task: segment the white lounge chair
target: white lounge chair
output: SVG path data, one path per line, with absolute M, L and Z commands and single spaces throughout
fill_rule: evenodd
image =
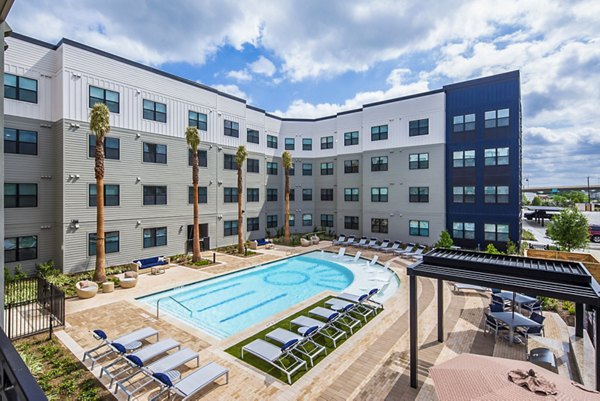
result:
M 345 247 L 341 247 L 338 252 L 338 254 L 333 256 L 333 258 L 340 258 L 344 256 L 345 254 L 346 247 L 345 249 Z
M 349 257 L 344 261 L 347 262 L 351 262 L 355 263 L 359 261 L 362 254 L 361 251 L 357 251 L 357 253 L 353 256 L 355 257 Z
M 360 245 L 361 244 L 357 245 L 362 248 L 367 248 L 367 249 L 372 247 L 376 245 L 377 243 L 377 238 L 372 237 L 367 243 Z
M 362 326 L 361 320 L 356 319 L 350 315 L 350 308 L 338 312 L 322 307 L 316 307 L 308 311 L 309 315 L 312 315 L 326 319 L 327 321 L 331 321 L 335 324 L 340 325 L 346 327 L 353 333 L 354 328 L 358 325 Z M 351 307 L 354 305 L 350 305 Z
M 353 236 L 349 236 L 346 241 L 341 242 L 340 245 L 349 246 L 350 246 L 354 243 L 355 239 L 355 237 Z
M 266 338 L 283 345 L 293 340 L 297 340 L 298 341 L 292 350 L 301 354 L 309 358 L 312 367 L 314 365 L 314 358 L 315 358 L 324 351 L 327 356 L 327 351 L 325 347 L 315 342 L 312 337 L 318 330 L 317 325 L 307 330 L 301 335 L 292 332 L 282 328 L 278 328 L 266 334 Z
M 156 340 L 159 341 L 159 334 L 157 330 L 150 327 L 145 327 L 117 338 L 111 341 L 103 330 L 97 329 L 92 331 L 92 335 L 102 343 L 89 350 L 84 352 L 82 362 L 84 362 L 88 359 L 92 360 L 91 368 L 92 370 L 97 361 L 105 357 L 120 352 L 111 344 L 120 344 L 125 350 L 124 352 L 137 348 L 141 345 L 140 341 L 156 336 Z M 135 347 L 129 347 L 132 345 L 138 345 L 135 343 L 139 343 L 139 346 Z
M 381 291 L 377 288 L 372 288 L 367 294 L 357 295 L 349 293 L 342 293 L 337 296 L 338 298 L 350 301 L 367 307 L 374 308 L 376 311 L 383 308 L 382 304 L 373 300 L 373 297 Z
M 299 369 L 303 367 L 308 370 L 307 362 L 294 355 L 291 351 L 297 344 L 299 340 L 292 340 L 280 347 L 274 345 L 262 339 L 257 339 L 242 347 L 241 354 L 241 358 L 244 359 L 244 354 L 249 353 L 273 366 L 286 374 L 290 385 L 292 384 L 291 375 L 293 374 Z M 288 367 L 285 363 L 283 359 L 292 359 L 293 361 Z
M 379 257 L 378 255 L 374 255 L 371 261 L 366 262 L 368 268 L 373 267 L 377 262 Z
M 417 245 L 414 243 L 408 243 L 404 249 L 395 250 L 394 253 L 394 254 L 399 255 L 403 255 L 403 254 L 412 252 L 414 248 Z
M 347 333 L 343 330 L 333 325 L 333 319 L 337 317 L 340 314 L 337 314 L 326 322 L 305 316 L 300 316 L 294 319 L 290 323 L 290 328 L 295 325 L 301 327 L 297 330 L 301 335 L 305 334 L 309 330 L 311 330 L 314 326 L 318 327 L 318 332 L 314 334 L 319 334 L 330 339 L 334 343 L 334 347 L 337 347 L 337 341 L 343 337 L 347 337 Z
M 344 234 L 340 234 L 337 240 L 333 240 L 332 243 L 332 245 L 338 245 L 345 241 L 346 238 Z
M 399 249 L 400 245 L 401 247 L 401 242 L 397 241 L 395 241 L 392 246 L 393 247 L 381 248 L 380 247 L 379 251 L 386 253 L 394 252 Z
M 366 245 L 368 239 L 367 238 L 367 237 L 362 236 L 358 243 L 353 243 L 352 246 L 361 247 L 365 245 Z
M 198 369 L 178 382 L 174 384 L 165 373 L 156 373 L 152 376 L 166 388 L 155 397 L 150 401 L 154 401 L 160 398 L 165 390 L 176 394 L 182 397 L 182 401 L 186 401 L 208 385 L 225 375 L 226 377 L 226 384 L 228 384 L 229 370 L 211 361 L 210 363 Z
M 422 254 L 425 249 L 425 246 L 421 245 L 413 252 L 411 252 L 400 254 L 401 258 L 414 258 Z
M 376 250 L 382 250 L 388 247 L 391 240 L 385 239 L 382 243 L 378 245 L 376 244 L 372 246 L 370 246 L 371 249 Z
M 336 311 L 342 311 L 347 310 L 351 313 L 358 314 L 366 323 L 369 315 L 374 314 L 374 310 L 367 308 L 361 308 L 359 304 L 337 298 L 331 298 L 324 303 L 329 306 Z
M 456 292 L 466 290 L 471 290 L 481 292 L 487 292 L 491 291 L 490 288 L 469 284 L 459 283 L 453 283 L 453 290 Z

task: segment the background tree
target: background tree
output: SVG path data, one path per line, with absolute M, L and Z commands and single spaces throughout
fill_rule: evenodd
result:
M 542 200 L 539 196 L 535 196 L 532 201 L 531 204 L 533 206 L 541 206 L 542 204 Z
M 500 255 L 504 253 L 500 251 L 491 243 L 489 243 L 486 248 L 485 253 L 490 254 Z
M 187 127 L 185 134 L 187 144 L 193 155 L 192 160 L 193 201 L 193 251 L 192 262 L 199 262 L 201 259 L 200 245 L 199 220 L 198 188 L 199 174 L 199 169 L 198 150 L 200 142 L 200 138 L 198 130 L 196 127 Z
M 574 249 L 579 248 L 584 248 L 588 246 L 589 238 L 589 223 L 585 215 L 576 208 L 568 208 L 563 210 L 549 222 L 546 233 L 560 248 L 569 252 Z
M 284 196 L 285 204 L 284 227 L 284 243 L 289 246 L 290 238 L 290 227 L 289 223 L 290 209 L 290 178 L 289 171 L 292 166 L 292 156 L 288 151 L 284 151 L 282 155 L 282 160 L 285 176 L 285 183 Z
M 237 166 L 237 182 L 238 204 L 238 254 L 242 254 L 244 251 L 243 226 L 242 204 L 243 196 L 243 163 L 245 162 L 248 155 L 246 148 L 242 145 L 238 147 L 236 154 L 235 159 Z
M 105 170 L 104 163 L 105 159 L 104 148 L 104 141 L 105 137 L 110 131 L 110 115 L 108 107 L 102 103 L 96 103 L 90 113 L 90 129 L 96 138 L 95 151 L 94 155 L 95 159 L 96 198 L 96 207 L 97 213 L 96 220 L 96 252 L 95 269 L 93 279 L 97 282 L 104 282 L 106 279 L 105 266 L 105 242 L 104 219 L 104 176 Z
M 439 248 L 448 248 L 452 247 L 454 243 L 452 238 L 447 230 L 443 230 L 440 234 L 440 237 L 438 241 L 434 246 L 434 247 Z

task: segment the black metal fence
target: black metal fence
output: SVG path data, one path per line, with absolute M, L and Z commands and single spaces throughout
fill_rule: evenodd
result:
M 54 327 L 65 325 L 65 293 L 39 276 L 5 282 L 4 307 L 4 329 L 7 335 L 11 340 L 48 331 L 50 336 Z

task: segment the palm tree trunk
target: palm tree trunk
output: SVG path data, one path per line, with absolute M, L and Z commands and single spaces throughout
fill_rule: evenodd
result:
M 94 281 L 99 282 L 103 282 L 106 280 L 105 265 L 105 243 L 104 220 L 104 157 L 103 138 L 96 136 L 95 159 L 96 196 L 97 223 L 96 234 L 96 255 L 94 277 Z
M 290 209 L 290 188 L 289 169 L 286 168 L 285 171 L 285 202 L 284 228 L 284 241 L 287 246 L 290 242 L 290 227 L 289 223 Z
M 199 215 L 198 192 L 198 177 L 199 173 L 198 162 L 198 153 L 197 149 L 194 149 L 192 175 L 193 173 L 193 194 L 194 198 L 193 203 L 193 252 L 192 261 L 197 262 L 201 260 L 200 242 L 199 223 Z
M 238 254 L 244 254 L 243 227 L 242 204 L 243 187 L 242 186 L 243 183 L 242 178 L 242 169 L 240 164 L 237 171 L 238 177 L 237 183 L 238 201 Z

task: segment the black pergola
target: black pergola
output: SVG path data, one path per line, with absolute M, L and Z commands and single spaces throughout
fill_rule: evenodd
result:
M 580 262 L 560 261 L 514 256 L 488 254 L 477 252 L 458 250 L 434 249 L 426 254 L 420 262 L 414 264 L 408 268 L 410 300 L 410 386 L 416 389 L 418 382 L 418 343 L 417 278 L 419 276 L 437 279 L 438 329 L 438 341 L 443 343 L 444 335 L 443 280 L 525 293 L 534 296 L 543 296 L 572 301 L 576 304 L 575 324 L 575 334 L 579 337 L 583 336 L 584 307 L 595 311 L 596 363 L 596 389 L 600 391 L 600 314 L 600 286 L 584 266 Z

